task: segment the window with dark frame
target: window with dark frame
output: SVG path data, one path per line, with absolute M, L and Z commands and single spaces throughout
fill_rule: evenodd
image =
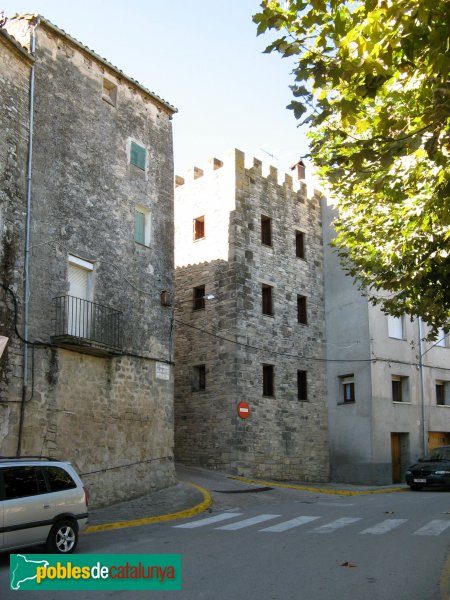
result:
M 436 382 L 436 404 L 440 406 L 444 406 L 445 404 L 445 394 L 444 383 L 442 382 Z
M 261 215 L 261 244 L 268 246 L 272 246 L 272 219 L 268 217 Z
M 265 364 L 263 366 L 263 396 L 274 397 L 274 366 Z
M 307 388 L 307 371 L 299 370 L 298 369 L 297 374 L 298 401 L 308 401 Z
M 303 259 L 305 258 L 305 237 L 303 232 L 297 231 L 296 232 L 296 257 Z
M 202 365 L 197 365 L 193 367 L 192 374 L 192 391 L 204 391 L 206 388 L 206 367 L 203 363 Z
M 205 308 L 205 287 L 203 284 L 202 286 L 198 286 L 193 288 L 193 309 L 196 310 L 200 310 Z
M 272 293 L 273 287 L 262 283 L 262 313 L 266 315 L 273 316 L 273 295 Z
M 307 322 L 307 299 L 306 297 L 301 295 L 297 295 L 297 315 L 298 323 L 305 324 L 306 326 Z
M 401 402 L 403 401 L 402 388 L 402 383 L 400 378 L 392 378 L 392 398 L 393 402 Z
M 202 216 L 195 219 L 194 218 L 193 227 L 193 237 L 194 241 L 196 241 L 205 238 L 205 218 L 206 217 Z
M 355 389 L 354 376 L 352 375 L 340 376 L 340 384 L 341 388 L 340 393 L 340 402 L 345 404 L 346 403 L 355 403 Z

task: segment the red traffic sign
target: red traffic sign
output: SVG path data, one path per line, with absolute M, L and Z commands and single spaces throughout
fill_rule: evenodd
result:
M 245 419 L 249 417 L 250 415 L 250 411 L 249 404 L 246 402 L 240 402 L 237 407 L 237 410 L 238 414 L 241 419 Z

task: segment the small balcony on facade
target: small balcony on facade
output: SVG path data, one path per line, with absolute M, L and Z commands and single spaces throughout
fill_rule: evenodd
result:
M 55 307 L 55 332 L 51 339 L 52 343 L 60 347 L 98 356 L 112 356 L 121 354 L 122 342 L 122 312 L 103 305 L 72 296 L 61 296 L 54 299 Z

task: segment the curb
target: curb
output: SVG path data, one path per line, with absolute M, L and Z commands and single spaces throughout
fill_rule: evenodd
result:
M 134 527 L 154 523 L 187 518 L 194 516 L 202 512 L 211 506 L 212 502 L 211 496 L 207 490 L 196 484 L 184 481 L 182 482 L 193 487 L 200 491 L 203 497 L 202 502 L 191 508 L 176 512 L 153 517 L 147 517 L 136 519 L 102 524 L 89 526 L 84 530 L 84 533 L 93 533 L 102 531 L 106 531 L 130 527 Z
M 317 493 L 345 496 L 355 496 L 375 494 L 382 494 L 394 492 L 404 492 L 411 491 L 407 488 L 385 488 L 381 490 L 349 491 L 351 490 L 334 490 L 321 488 L 317 488 L 303 485 L 286 484 L 247 478 L 236 476 L 230 476 L 229 479 L 238 480 L 247 483 L 256 484 L 274 487 L 307 491 Z

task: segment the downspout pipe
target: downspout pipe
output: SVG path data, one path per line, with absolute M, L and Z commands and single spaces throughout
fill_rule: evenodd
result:
M 423 456 L 427 456 L 428 449 L 427 430 L 425 418 L 425 409 L 424 386 L 424 372 L 423 357 L 424 353 L 423 351 L 422 328 L 422 321 L 421 317 L 418 317 L 418 339 L 419 361 L 418 368 L 419 366 L 420 388 L 421 414 L 422 426 L 422 444 Z
M 27 162 L 26 191 L 26 208 L 25 241 L 23 282 L 24 321 L 23 328 L 24 347 L 23 348 L 23 380 L 17 449 L 16 455 L 20 457 L 21 453 L 26 398 L 28 394 L 28 336 L 29 314 L 29 262 L 30 240 L 31 206 L 32 162 L 33 152 L 34 100 L 35 76 L 35 64 L 34 61 L 31 67 L 30 80 L 29 115 L 29 138 Z M 35 31 L 39 23 L 39 17 L 31 29 L 31 40 L 30 51 L 34 56 L 35 50 Z

